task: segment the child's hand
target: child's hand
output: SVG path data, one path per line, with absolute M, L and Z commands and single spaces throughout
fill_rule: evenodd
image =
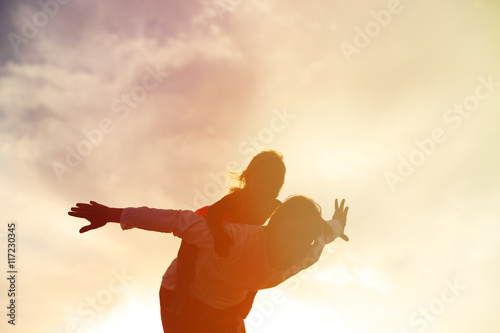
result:
M 81 228 L 79 232 L 82 233 L 86 232 L 90 230 L 99 228 L 107 224 L 109 220 L 109 212 L 110 208 L 93 201 L 90 201 L 90 204 L 81 203 L 77 203 L 76 207 L 72 207 L 70 212 L 67 213 L 71 216 L 84 218 L 90 222 L 90 225 L 85 226 Z
M 221 257 L 227 257 L 229 253 L 229 249 L 233 244 L 234 246 L 234 242 L 230 235 L 228 235 L 222 228 L 221 230 L 215 233 L 214 234 L 214 249 L 217 254 Z

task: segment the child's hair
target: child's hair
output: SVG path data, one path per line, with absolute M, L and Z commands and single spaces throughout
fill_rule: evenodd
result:
M 279 152 L 269 149 L 261 152 L 254 156 L 248 165 L 246 169 L 240 172 L 234 172 L 230 171 L 233 178 L 235 180 L 239 183 L 238 186 L 231 187 L 229 192 L 232 193 L 237 190 L 242 189 L 246 186 L 248 177 L 257 174 L 262 171 L 271 168 L 277 168 L 285 174 L 286 170 L 283 158 L 283 155 Z

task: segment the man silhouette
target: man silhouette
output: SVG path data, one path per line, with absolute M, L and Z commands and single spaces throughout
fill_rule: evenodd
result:
M 108 222 L 120 223 L 151 231 L 171 233 L 200 248 L 200 253 L 197 261 L 195 278 L 190 289 L 190 299 L 181 316 L 167 310 L 167 305 L 175 288 L 177 274 L 175 260 L 164 275 L 160 292 L 160 300 L 164 330 L 169 333 L 204 332 L 244 332 L 244 326 L 237 305 L 242 302 L 249 291 L 274 287 L 318 261 L 324 246 L 343 234 L 346 223 L 348 207 L 344 207 L 345 199 L 339 204 L 335 200 L 335 213 L 330 221 L 322 220 L 320 207 L 310 198 L 303 196 L 291 196 L 272 215 L 267 225 L 259 226 L 225 223 L 224 228 L 234 241 L 228 257 L 219 257 L 214 250 L 213 238 L 204 218 L 191 211 L 154 209 L 145 207 L 135 208 L 110 208 L 92 201 L 88 204 L 78 203 L 68 214 L 73 216 L 87 219 L 91 224 L 80 229 L 81 233 L 104 226 Z

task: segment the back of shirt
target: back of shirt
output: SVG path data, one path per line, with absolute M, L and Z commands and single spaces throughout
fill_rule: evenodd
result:
M 268 227 L 228 223 L 222 225 L 235 241 L 228 257 L 220 257 L 215 252 L 213 244 L 213 238 L 204 218 L 191 211 L 153 209 L 145 207 L 138 208 L 127 208 L 123 210 L 120 220 L 124 224 L 147 230 L 170 233 L 200 248 L 200 255 L 196 264 L 196 278 L 190 289 L 191 295 L 213 308 L 223 309 L 237 304 L 243 301 L 248 291 L 273 287 L 313 264 L 318 260 L 324 246 L 342 233 L 343 229 L 339 221 L 327 221 L 333 231 L 327 240 L 324 234 L 311 246 L 309 251 L 301 262 L 282 271 L 274 269 L 269 263 L 268 252 Z M 175 290 L 177 274 L 177 264 L 175 259 L 163 277 L 162 284 L 166 289 Z
M 228 256 L 223 258 L 215 254 L 213 248 L 204 247 L 200 249 L 196 263 L 195 275 L 190 287 L 190 295 L 215 308 L 222 309 L 235 305 L 244 300 L 248 291 L 273 287 L 282 282 L 281 273 L 271 266 L 267 257 L 267 236 L 266 227 L 224 223 L 225 228 L 235 241 Z M 162 285 L 168 289 L 175 289 L 177 265 L 175 260 L 163 276 Z

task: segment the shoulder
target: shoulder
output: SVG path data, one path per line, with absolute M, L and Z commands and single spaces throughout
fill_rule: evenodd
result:
M 231 213 L 237 211 L 238 211 L 241 206 L 241 194 L 237 192 L 233 192 L 226 195 L 218 201 L 211 205 L 208 209 L 212 211 L 216 211 L 224 213 Z
M 256 245 L 264 236 L 266 226 L 258 225 L 253 225 L 238 223 L 226 223 L 226 229 L 231 235 L 233 239 L 235 245 L 245 247 Z

